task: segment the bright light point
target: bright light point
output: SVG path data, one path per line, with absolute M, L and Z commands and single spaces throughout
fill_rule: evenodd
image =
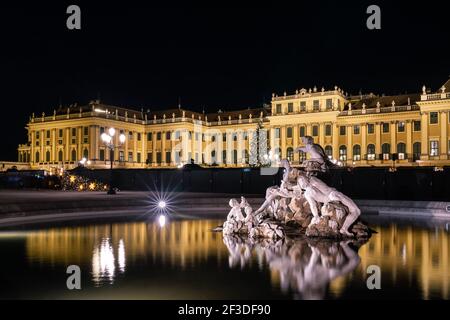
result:
M 160 227 L 164 227 L 166 223 L 166 219 L 165 215 L 160 215 L 158 219 L 158 224 L 159 222 Z
M 158 206 L 161 210 L 162 209 L 166 208 L 166 202 L 162 200 L 158 202 Z
M 177 165 L 177 168 L 180 168 L 178 169 L 183 168 L 184 165 L 181 163 Z
M 97 108 L 95 108 L 94 111 L 100 113 L 106 113 L 106 110 L 101 109 Z
M 120 134 L 119 139 L 120 143 L 124 143 L 126 139 L 126 138 L 124 134 Z
M 115 129 L 113 128 L 109 128 L 108 132 L 111 137 L 115 135 Z
M 111 142 L 111 138 L 108 134 L 104 133 L 102 133 L 101 137 L 102 141 L 106 143 L 110 143 Z
M 87 165 L 90 165 L 91 163 L 91 161 L 89 159 L 87 162 Z

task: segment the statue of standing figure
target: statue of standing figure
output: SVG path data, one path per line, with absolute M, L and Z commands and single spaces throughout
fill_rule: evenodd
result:
M 301 138 L 304 145 L 303 147 L 299 147 L 295 149 L 295 152 L 299 152 L 301 151 L 310 154 L 310 159 L 303 162 L 303 166 L 308 173 L 316 171 L 325 172 L 330 168 L 336 167 L 331 161 L 330 161 L 323 148 L 318 144 L 314 143 L 314 139 L 310 136 L 305 136 Z

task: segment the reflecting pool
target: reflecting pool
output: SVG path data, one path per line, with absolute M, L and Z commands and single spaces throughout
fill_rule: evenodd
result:
M 225 237 L 211 230 L 223 221 L 215 219 L 172 220 L 162 224 L 157 221 L 85 222 L 18 230 L 0 230 L 0 250 L 2 257 L 0 264 L 0 298 L 63 299 L 316 299 L 448 299 L 450 286 L 449 224 L 426 221 L 408 221 L 382 220 L 376 217 L 368 217 L 369 225 L 378 232 L 366 243 L 352 241 L 336 242 L 301 239 L 274 242 L 266 241 L 250 241 L 237 237 Z M 78 265 L 81 269 L 81 290 L 68 290 L 66 286 L 66 268 L 70 265 Z M 381 290 L 369 290 L 366 285 L 367 269 L 371 265 L 378 265 L 381 269 Z

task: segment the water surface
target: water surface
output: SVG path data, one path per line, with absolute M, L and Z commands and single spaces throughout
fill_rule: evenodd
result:
M 302 239 L 276 242 L 266 241 L 251 241 L 235 237 L 223 238 L 221 233 L 210 232 L 223 221 L 215 219 L 185 220 L 170 220 L 162 228 L 158 220 L 109 222 L 93 222 L 0 231 L 0 250 L 2 257 L 0 264 L 0 298 L 63 299 L 306 299 L 448 299 L 450 286 L 449 224 L 418 220 L 408 221 L 383 220 L 374 217 L 369 219 L 371 227 L 378 231 L 367 243 L 315 241 Z M 70 265 L 80 265 L 82 272 L 82 290 L 69 291 L 66 287 L 66 268 Z M 367 269 L 371 265 L 379 265 L 382 273 L 381 290 L 368 290 L 366 285 Z

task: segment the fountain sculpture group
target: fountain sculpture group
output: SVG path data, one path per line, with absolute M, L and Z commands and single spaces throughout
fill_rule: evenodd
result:
M 222 230 L 224 235 L 245 235 L 252 239 L 261 238 L 276 240 L 291 236 L 319 237 L 339 240 L 352 239 L 368 239 L 371 235 L 371 230 L 359 220 L 360 210 L 353 200 L 337 190 L 329 186 L 317 177 L 318 172 L 324 172 L 333 166 L 320 145 L 314 143 L 312 137 L 303 137 L 304 147 L 296 149 L 310 154 L 310 159 L 304 162 L 301 168 L 292 168 L 288 160 L 281 160 L 281 166 L 285 168 L 280 186 L 272 186 L 267 189 L 264 203 L 255 211 L 243 196 L 240 202 L 234 198 L 229 201 L 231 209 L 223 226 Z

